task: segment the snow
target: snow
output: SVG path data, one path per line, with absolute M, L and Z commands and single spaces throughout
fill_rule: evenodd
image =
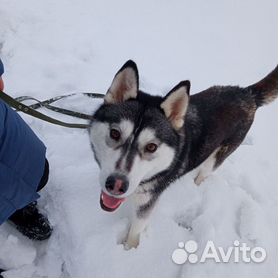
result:
M 91 152 L 87 132 L 54 126 L 26 116 L 21 115 L 47 146 L 47 156 L 50 162 L 50 180 L 39 201 L 40 208 L 47 214 L 54 228 L 53 236 L 47 241 L 39 243 L 31 242 L 6 223 L 0 227 L 0 268 L 8 269 L 3 275 L 8 277 L 217 277 L 251 276 L 256 277 L 274 277 L 277 272 L 277 157 L 278 145 L 277 102 L 260 109 L 246 141 L 216 172 L 198 187 L 193 184 L 194 172 L 187 175 L 176 182 L 163 194 L 148 228 L 143 234 L 138 248 L 126 252 L 119 243 L 126 233 L 128 226 L 128 203 L 112 214 L 102 211 L 99 206 L 98 169 Z M 13 96 L 32 95 L 42 100 L 57 95 L 73 92 L 105 92 L 117 70 L 130 58 L 136 61 L 139 68 L 141 88 L 154 93 L 164 94 L 181 80 L 190 79 L 192 84 L 192 94 L 215 84 L 246 86 L 257 81 L 273 69 L 277 62 L 277 17 L 278 5 L 276 0 L 263 1 L 245 0 L 223 1 L 219 0 L 205 1 L 196 0 L 178 1 L 100 1 L 54 0 L 44 1 L 30 0 L 26 1 L 2 0 L 0 12 L 0 55 L 6 70 L 4 77 L 7 92 Z M 203 263 L 175 265 L 170 258 L 180 241 L 195 240 L 198 244 L 198 256 L 208 240 L 213 240 L 216 246 L 230 247 L 236 239 L 252 247 L 261 246 L 267 250 L 267 259 L 262 263 L 217 263 L 210 261 Z M 78 96 L 58 102 L 63 107 L 92 114 L 101 101 Z M 41 111 L 57 118 L 58 115 L 43 109 Z M 59 118 L 72 122 L 77 120 L 64 116 Z

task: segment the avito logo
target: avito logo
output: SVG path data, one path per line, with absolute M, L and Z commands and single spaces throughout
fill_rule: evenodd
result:
M 230 261 L 237 262 L 241 261 L 247 263 L 251 262 L 260 263 L 264 261 L 267 255 L 265 249 L 261 247 L 255 247 L 251 248 L 245 243 L 241 243 L 237 240 L 234 241 L 233 246 L 226 248 L 220 247 L 216 247 L 213 241 L 208 241 L 204 249 L 201 254 L 200 259 L 196 253 L 198 249 L 198 245 L 196 241 L 190 240 L 185 243 L 180 241 L 178 244 L 178 248 L 173 252 L 172 257 L 173 262 L 177 264 L 183 264 L 187 261 L 190 263 L 198 263 L 196 262 L 205 263 L 209 259 L 219 263 L 223 262 L 226 263 Z

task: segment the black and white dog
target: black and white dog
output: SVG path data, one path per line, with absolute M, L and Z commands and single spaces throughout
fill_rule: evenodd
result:
M 105 97 L 104 102 L 93 115 L 93 120 L 90 127 L 90 139 L 95 158 L 100 168 L 100 182 L 101 188 L 100 203 L 102 208 L 107 211 L 115 211 L 127 197 L 131 198 L 134 205 L 134 215 L 125 243 L 127 249 L 138 246 L 140 234 L 146 226 L 148 218 L 160 195 L 172 182 L 199 166 L 199 171 L 194 181 L 198 185 L 214 170 L 241 144 L 252 124 L 257 108 L 274 100 L 278 95 L 278 67 L 259 82 L 246 88 L 242 88 L 234 86 L 216 86 L 189 97 L 190 81 L 182 81 L 169 92 L 165 97 L 148 95 L 138 89 L 139 78 L 136 64 L 132 61 L 128 61 L 117 73 Z

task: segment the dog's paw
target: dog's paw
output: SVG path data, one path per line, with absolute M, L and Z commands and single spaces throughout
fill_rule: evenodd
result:
M 196 176 L 194 180 L 194 183 L 198 186 L 204 181 L 206 177 L 203 177 L 203 176 L 199 174 L 199 175 Z
M 140 239 L 138 235 L 137 237 L 129 238 L 123 243 L 124 247 L 125 250 L 129 250 L 133 248 L 137 248 L 139 244 Z

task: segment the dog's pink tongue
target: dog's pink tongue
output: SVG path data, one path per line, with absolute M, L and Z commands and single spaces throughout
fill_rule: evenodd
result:
M 101 195 L 102 195 L 101 197 L 103 202 L 105 206 L 111 209 L 114 209 L 118 207 L 125 199 L 126 198 L 120 198 L 122 199 L 116 198 L 111 196 L 106 194 L 106 193 L 102 191 Z

